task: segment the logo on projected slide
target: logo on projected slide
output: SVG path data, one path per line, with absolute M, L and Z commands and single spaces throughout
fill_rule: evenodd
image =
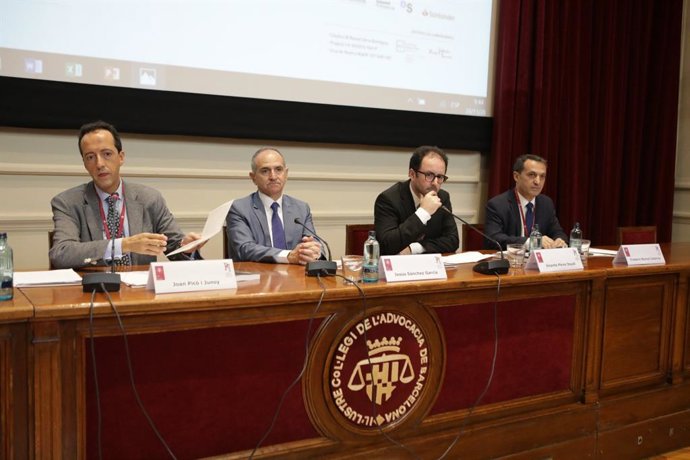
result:
M 357 323 L 340 338 L 330 365 L 330 392 L 337 410 L 351 423 L 362 428 L 385 426 L 401 419 L 414 407 L 425 387 L 428 371 L 428 348 L 423 331 L 415 321 L 401 313 L 384 311 L 372 315 Z

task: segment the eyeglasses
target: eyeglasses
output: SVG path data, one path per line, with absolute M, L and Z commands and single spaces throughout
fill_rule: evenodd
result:
M 435 174 L 431 172 L 425 172 L 417 170 L 413 170 L 416 172 L 414 173 L 422 174 L 427 182 L 431 183 L 436 179 L 439 183 L 443 183 L 447 181 L 448 177 L 444 175 L 439 174 Z

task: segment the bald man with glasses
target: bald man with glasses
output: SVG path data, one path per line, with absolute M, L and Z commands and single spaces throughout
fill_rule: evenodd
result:
M 449 194 L 440 187 L 449 178 L 446 176 L 448 160 L 447 156 L 443 150 L 434 146 L 421 146 L 414 151 L 410 159 L 408 173 L 409 179 L 395 184 L 380 194 L 376 199 L 374 212 L 376 233 L 380 246 L 382 255 L 398 255 L 432 253 L 455 253 L 460 243 L 456 224 L 452 216 L 441 209 L 441 205 L 452 211 Z

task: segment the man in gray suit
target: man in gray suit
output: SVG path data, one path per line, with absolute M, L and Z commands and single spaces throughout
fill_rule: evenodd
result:
M 266 147 L 258 150 L 252 157 L 250 177 L 258 190 L 246 197 L 234 201 L 226 219 L 229 250 L 230 257 L 236 261 L 250 261 L 280 263 L 304 264 L 321 258 L 321 245 L 309 232 L 315 231 L 309 206 L 304 202 L 282 193 L 288 177 L 288 172 L 283 155 L 275 148 Z M 297 218 L 308 230 L 295 222 Z
M 54 224 L 53 244 L 48 254 L 53 268 L 70 268 L 109 263 L 113 260 L 120 264 L 144 265 L 156 260 L 157 256 L 171 251 L 200 237 L 197 233 L 183 234 L 160 193 L 152 188 L 122 180 L 120 176 L 120 168 L 126 157 L 119 134 L 114 126 L 102 121 L 98 121 L 81 126 L 78 143 L 83 163 L 93 180 L 63 192 L 54 197 L 51 202 Z M 179 254 L 177 258 L 188 259 L 188 255 Z M 109 227 L 116 228 L 113 236 Z M 111 238 L 114 237 L 114 254 Z M 108 224 L 109 219 L 113 221 L 113 225 Z

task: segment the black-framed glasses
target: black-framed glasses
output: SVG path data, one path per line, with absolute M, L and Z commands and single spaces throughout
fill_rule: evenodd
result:
M 416 174 L 422 174 L 427 182 L 431 183 L 436 179 L 439 183 L 443 183 L 447 181 L 448 180 L 448 176 L 439 174 L 437 174 L 430 172 L 426 172 L 418 170 L 414 170 Z

